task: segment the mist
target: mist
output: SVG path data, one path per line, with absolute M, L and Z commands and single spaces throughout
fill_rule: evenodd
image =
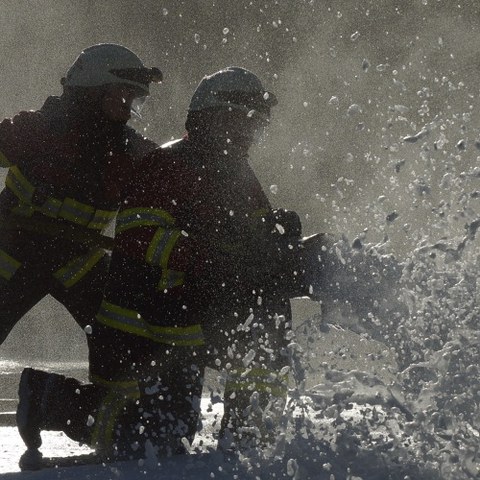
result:
M 478 64 L 480 47 L 479 24 L 480 7 L 476 1 L 408 0 L 332 1 L 232 1 L 84 0 L 80 2 L 69 0 L 2 0 L 0 7 L 1 117 L 6 118 L 24 109 L 38 109 L 48 95 L 61 93 L 60 79 L 82 49 L 98 42 L 118 42 L 134 50 L 149 66 L 158 66 L 164 73 L 163 85 L 151 87 L 152 94 L 144 108 L 142 119 L 131 122 L 141 132 L 159 143 L 181 136 L 190 96 L 203 76 L 229 65 L 242 65 L 258 74 L 279 99 L 265 141 L 253 150 L 251 162 L 274 206 L 298 211 L 302 219 L 305 235 L 326 231 L 375 242 L 388 241 L 391 252 L 400 257 L 422 242 L 463 236 L 466 223 L 478 216 L 478 205 L 472 202 L 467 219 L 464 212 L 445 221 L 445 208 L 453 210 L 465 200 L 465 192 L 476 191 L 479 182 L 474 169 L 478 163 Z M 46 339 L 58 331 L 58 318 L 67 318 L 66 312 L 46 301 L 20 323 L 0 351 L 0 355 L 16 352 L 16 339 L 30 337 L 33 331 L 43 332 Z M 457 175 L 465 171 L 463 184 L 448 184 L 448 175 Z

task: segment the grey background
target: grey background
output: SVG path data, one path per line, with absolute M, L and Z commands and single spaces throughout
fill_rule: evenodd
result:
M 454 211 L 461 202 L 461 189 L 442 189 L 441 180 L 448 172 L 457 175 L 478 165 L 478 93 L 480 4 L 476 1 L 420 0 L 311 1 L 169 0 L 2 0 L 0 4 L 0 118 L 11 116 L 22 109 L 38 109 L 48 95 L 61 93 L 60 80 L 81 49 L 98 42 L 120 42 L 137 52 L 147 64 L 161 67 L 166 77 L 162 86 L 154 86 L 142 119 L 134 125 L 159 143 L 180 136 L 190 96 L 202 76 L 228 65 L 240 65 L 255 71 L 279 98 L 266 141 L 252 152 L 252 163 L 274 205 L 296 210 L 302 218 L 305 234 L 326 231 L 347 234 L 351 239 L 363 233 L 369 241 L 381 241 L 388 235 L 391 250 L 402 258 L 425 236 L 432 239 L 463 234 L 465 216 L 450 215 L 446 222 L 443 210 Z M 83 337 L 61 306 L 43 302 L 20 323 L 0 351 L 1 356 L 25 355 L 32 357 L 76 358 L 85 354 Z M 297 322 L 319 307 L 304 302 L 296 305 Z M 427 124 L 432 132 L 414 143 L 401 140 L 420 131 Z M 388 221 L 393 211 L 398 215 L 395 221 Z M 68 346 L 65 338 L 58 333 L 67 332 Z

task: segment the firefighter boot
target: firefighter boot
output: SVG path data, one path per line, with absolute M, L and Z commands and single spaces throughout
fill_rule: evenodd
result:
M 20 465 L 21 469 L 33 469 L 40 468 L 41 454 L 38 450 L 42 443 L 40 432 L 44 425 L 44 416 L 47 406 L 48 399 L 56 390 L 59 383 L 64 380 L 63 376 L 32 369 L 33 368 L 25 368 L 22 373 L 19 385 L 19 403 L 17 409 L 16 416 L 17 426 L 21 437 L 27 447 L 27 451 L 22 456 L 20 460 Z

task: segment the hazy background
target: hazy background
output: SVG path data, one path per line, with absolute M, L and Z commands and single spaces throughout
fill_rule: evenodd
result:
M 444 177 L 470 171 L 478 164 L 479 116 L 480 3 L 475 0 L 337 0 L 308 1 L 174 0 L 0 0 L 0 118 L 11 116 L 22 109 L 38 109 L 48 95 L 61 93 L 60 79 L 82 49 L 98 42 L 118 42 L 132 49 L 149 65 L 161 67 L 165 78 L 163 85 L 151 87 L 152 95 L 144 109 L 144 118 L 134 126 L 159 143 L 182 135 L 186 110 L 193 90 L 203 76 L 229 65 L 242 65 L 258 74 L 279 99 L 265 143 L 252 152 L 252 163 L 274 206 L 296 210 L 303 219 L 305 235 L 325 230 L 346 234 L 352 239 L 366 230 L 370 241 L 380 241 L 387 235 L 391 240 L 391 250 L 401 258 L 425 235 L 434 241 L 443 236 L 461 235 L 465 221 L 464 214 L 444 216 L 462 203 L 462 187 L 453 188 Z M 43 303 L 23 321 L 0 351 L 0 355 L 15 355 L 14 342 L 22 337 L 24 351 L 55 349 L 54 333 L 73 323 L 60 307 Z M 429 133 L 412 142 L 402 140 L 421 131 L 426 126 Z M 83 353 L 82 333 L 74 331 L 74 342 Z M 478 175 L 470 174 L 468 188 L 478 189 Z M 41 331 L 46 335 L 29 340 L 33 332 Z

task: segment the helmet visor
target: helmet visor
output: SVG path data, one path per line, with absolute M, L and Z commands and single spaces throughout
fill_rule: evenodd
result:
M 131 113 L 136 117 L 140 119 L 142 118 L 142 113 L 141 113 L 147 97 L 146 96 L 142 96 L 140 97 L 138 96 L 133 99 L 131 106 Z
M 222 101 L 236 105 L 241 105 L 245 107 L 250 111 L 255 110 L 269 117 L 271 107 L 275 106 L 278 102 L 274 94 L 270 92 L 251 92 L 235 90 L 230 91 L 220 91 L 215 93 Z
M 148 85 L 151 83 L 161 83 L 163 80 L 163 75 L 161 71 L 156 67 L 150 68 L 142 67 L 144 68 L 135 68 L 115 69 L 111 69 L 110 72 L 111 73 L 119 78 L 144 85 L 148 90 Z

